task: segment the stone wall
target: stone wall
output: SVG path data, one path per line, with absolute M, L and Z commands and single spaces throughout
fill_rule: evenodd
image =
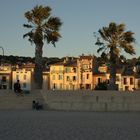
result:
M 42 94 L 48 106 L 48 109 L 53 110 L 75 111 L 140 111 L 140 91 L 131 92 L 127 91 L 120 92 L 118 91 L 102 91 L 86 90 L 68 91 L 57 91 L 59 90 L 53 91 L 49 90 L 47 91 L 42 91 Z
M 36 100 L 37 99 L 42 101 L 44 105 L 44 109 L 50 110 L 54 110 L 75 111 L 140 111 L 140 91 L 131 92 L 127 91 L 120 92 L 118 91 L 102 91 L 86 90 L 66 91 L 62 91 L 54 90 L 56 91 L 48 90 L 44 91 L 36 90 L 31 91 L 30 94 L 28 94 L 22 97 L 17 97 L 13 91 L 11 90 L 0 90 L 0 109 L 31 109 L 32 107 L 32 100 Z

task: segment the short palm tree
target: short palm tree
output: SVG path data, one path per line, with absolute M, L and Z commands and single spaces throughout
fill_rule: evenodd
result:
M 23 35 L 24 39 L 26 37 L 28 37 L 28 40 L 33 44 L 35 44 L 35 65 L 34 74 L 35 88 L 37 89 L 41 89 L 42 87 L 42 80 L 43 82 L 42 73 L 43 66 L 42 61 L 42 50 L 44 43 L 44 41 L 47 41 L 48 45 L 50 43 L 54 45 L 55 47 L 55 42 L 57 42 L 60 37 L 61 37 L 59 33 L 60 28 L 62 24 L 60 19 L 57 17 L 51 17 L 51 8 L 47 6 L 45 7 L 44 8 L 41 4 L 40 6 L 36 5 L 31 11 L 28 11 L 24 14 L 26 19 L 28 20 L 28 24 L 24 24 L 23 26 L 27 28 L 28 28 L 32 29 L 27 33 Z
M 110 23 L 108 27 L 104 27 L 101 29 L 99 29 L 98 33 L 99 33 L 96 37 L 97 40 L 95 44 L 99 46 L 99 49 L 97 51 L 98 53 L 101 52 L 103 56 L 108 56 L 110 64 L 110 86 L 109 86 L 112 90 L 116 89 L 116 84 L 115 86 L 116 78 L 116 65 L 117 61 L 120 57 L 120 54 L 122 50 L 127 53 L 131 55 L 135 54 L 135 49 L 134 51 L 133 43 L 135 42 L 135 38 L 133 36 L 134 33 L 130 31 L 125 31 L 125 25 L 123 24 Z

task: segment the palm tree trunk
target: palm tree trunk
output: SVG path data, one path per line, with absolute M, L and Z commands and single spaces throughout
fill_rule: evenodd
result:
M 116 90 L 116 64 L 115 63 L 111 63 L 110 70 L 110 78 L 109 89 L 112 90 Z
M 35 46 L 36 44 L 35 51 L 35 64 L 34 75 L 35 89 L 42 89 L 43 78 L 42 73 L 43 69 L 42 62 L 42 53 L 43 43 L 42 43 L 37 44 L 36 42 Z
M 117 55 L 115 55 L 113 49 L 115 47 L 112 47 L 110 51 L 110 65 L 111 63 L 110 68 L 110 78 L 109 89 L 112 90 L 116 90 L 116 63 Z

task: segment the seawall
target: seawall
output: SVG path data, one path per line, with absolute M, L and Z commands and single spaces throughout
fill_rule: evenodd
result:
M 47 90 L 46 91 L 40 90 L 34 90 L 30 91 L 30 94 L 28 94 L 22 97 L 17 97 L 13 91 L 11 90 L 0 90 L 0 109 L 32 109 L 32 101 L 35 100 L 40 100 L 44 105 L 44 109 L 47 110 L 53 110 L 74 111 L 140 111 L 140 91 L 131 92 L 127 91 L 119 92 L 121 91 L 103 91 L 85 90 L 65 91 L 61 91 L 55 90 L 57 91 Z
M 117 91 L 98 91 L 86 90 L 68 91 L 59 91 L 55 90 L 57 91 L 43 91 L 41 92 L 48 106 L 48 109 L 53 110 L 75 111 L 140 111 L 140 91 L 131 92 L 127 91 L 123 92 Z

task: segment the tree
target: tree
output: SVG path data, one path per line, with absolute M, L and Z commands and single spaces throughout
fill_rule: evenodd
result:
M 29 32 L 23 35 L 23 38 L 28 37 L 28 40 L 32 43 L 30 44 L 35 44 L 35 67 L 34 72 L 35 88 L 37 89 L 41 89 L 42 87 L 42 80 L 43 82 L 42 73 L 42 49 L 45 41 L 47 41 L 48 45 L 50 42 L 55 48 L 55 42 L 57 42 L 60 37 L 61 37 L 59 33 L 60 28 L 62 24 L 61 20 L 57 17 L 53 17 L 49 15 L 51 15 L 51 9 L 49 6 L 43 7 L 42 5 L 38 6 L 37 4 L 31 11 L 28 11 L 24 14 L 26 19 L 28 20 L 28 24 L 24 24 L 23 26 L 27 28 L 31 29 Z
M 101 51 L 101 55 L 106 56 L 104 55 L 108 56 L 110 64 L 110 86 L 109 86 L 112 90 L 116 89 L 116 84 L 115 86 L 116 78 L 116 65 L 117 61 L 120 57 L 122 55 L 120 55 L 122 50 L 127 53 L 131 55 L 135 54 L 135 49 L 134 51 L 133 43 L 135 43 L 135 38 L 133 37 L 134 33 L 130 31 L 125 31 L 125 25 L 123 24 L 110 23 L 108 27 L 104 27 L 97 32 L 100 34 L 95 34 L 96 40 L 97 38 L 95 45 L 99 46 L 99 50 L 98 48 L 97 51 L 99 54 Z
M 105 82 L 101 82 L 99 83 L 95 86 L 95 90 L 107 90 L 107 83 Z

